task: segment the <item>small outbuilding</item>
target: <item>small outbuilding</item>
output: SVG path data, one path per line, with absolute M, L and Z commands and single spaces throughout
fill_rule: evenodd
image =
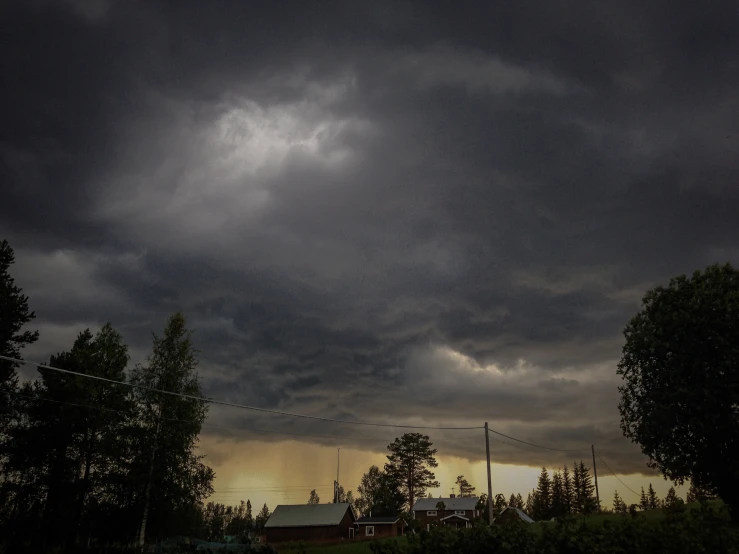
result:
M 379 516 L 373 517 L 369 517 L 361 517 L 356 520 L 357 530 L 357 537 L 361 539 L 396 537 L 403 535 L 403 522 L 398 516 Z
M 503 524 L 515 521 L 522 521 L 526 523 L 535 523 L 533 519 L 520 509 L 518 508 L 506 507 L 501 512 L 493 521 L 497 524 Z
M 267 543 L 273 543 L 293 541 L 328 541 L 340 539 L 354 539 L 356 518 L 349 503 L 329 504 L 278 505 L 263 527 Z

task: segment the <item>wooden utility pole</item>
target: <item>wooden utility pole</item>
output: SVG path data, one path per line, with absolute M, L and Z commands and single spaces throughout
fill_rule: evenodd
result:
M 338 503 L 339 501 L 339 484 L 340 462 L 340 448 L 337 448 L 337 475 L 335 489 L 335 494 L 334 503 Z
M 488 509 L 489 523 L 492 524 L 493 522 L 493 509 L 492 488 L 491 473 L 490 458 L 489 435 L 488 424 L 486 421 L 484 425 L 485 431 L 486 450 L 487 460 L 487 474 L 488 496 Z
M 594 445 L 591 444 L 592 455 L 593 461 L 593 470 L 595 483 L 596 497 L 598 512 L 601 508 L 600 505 L 598 485 L 598 480 L 597 473 L 595 456 Z

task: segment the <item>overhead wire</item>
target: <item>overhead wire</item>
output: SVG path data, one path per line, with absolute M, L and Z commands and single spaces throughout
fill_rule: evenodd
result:
M 482 429 L 482 426 L 457 427 L 453 426 L 430 426 L 399 424 L 390 424 L 371 422 L 346 420 L 296 413 L 229 402 L 208 397 L 192 395 L 150 387 L 143 385 L 110 379 L 95 375 L 91 375 L 16 358 L 0 355 L 0 359 L 17 363 L 32 365 L 40 368 L 110 383 L 178 397 L 259 412 L 291 417 L 337 423 L 378 427 L 439 430 L 461 430 Z
M 607 464 L 597 452 L 596 451 L 596 455 L 598 458 L 614 477 L 625 487 L 635 495 L 637 496 L 641 496 L 640 493 L 636 492 L 623 482 Z
M 206 421 L 201 424 L 204 425 L 228 429 L 251 431 L 268 434 L 275 434 L 313 438 L 319 438 L 337 440 L 367 441 L 387 444 L 393 441 L 388 439 L 377 439 L 358 437 L 347 437 L 324 435 L 317 435 L 262 429 L 251 427 L 233 426 L 211 423 Z M 38 400 L 42 401 L 90 409 L 113 412 L 125 415 L 133 415 L 130 412 L 97 406 L 81 404 L 29 395 L 13 391 L 8 391 L 13 394 L 34 400 Z M 181 419 L 163 417 L 162 419 L 167 421 L 182 422 L 188 423 L 190 421 Z

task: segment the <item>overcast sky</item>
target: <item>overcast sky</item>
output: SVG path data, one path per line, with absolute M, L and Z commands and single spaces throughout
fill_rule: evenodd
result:
M 195 331 L 205 394 L 234 402 L 342 419 L 426 425 L 490 426 L 524 440 L 574 452 L 562 453 L 492 442 L 499 479 L 516 470 L 527 487 L 543 463 L 553 467 L 588 455 L 591 443 L 618 474 L 647 473 L 644 456 L 619 431 L 617 375 L 623 328 L 650 287 L 717 261 L 739 263 L 739 35 L 737 2 L 554 2 L 470 3 L 398 1 L 243 2 L 233 1 L 25 0 L 4 2 L 3 103 L 0 130 L 0 233 L 17 250 L 14 275 L 29 297 L 41 338 L 26 354 L 36 361 L 70 346 L 77 332 L 110 321 L 130 345 L 133 362 L 145 360 L 152 332 L 161 330 L 168 315 L 182 309 Z M 334 479 L 336 446 L 347 451 L 346 470 L 355 481 L 372 459 L 381 463 L 384 444 L 402 431 L 318 423 L 214 407 L 210 423 L 325 436 L 301 438 L 215 427 L 204 428 L 203 447 L 219 473 L 215 488 L 308 485 L 318 470 L 324 485 Z M 481 432 L 430 432 L 451 475 L 463 469 L 485 479 Z M 313 460 L 299 478 L 281 466 L 298 456 Z

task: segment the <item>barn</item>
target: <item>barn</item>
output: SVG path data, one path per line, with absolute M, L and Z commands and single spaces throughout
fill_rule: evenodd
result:
M 398 516 L 387 516 L 389 517 L 380 516 L 370 517 L 361 517 L 357 519 L 356 523 L 358 530 L 357 537 L 361 539 L 395 537 L 403 535 L 403 523 Z
M 275 543 L 291 541 L 327 541 L 341 539 L 350 539 L 354 537 L 356 519 L 350 504 L 346 503 L 329 504 L 278 505 L 263 527 L 267 543 Z

